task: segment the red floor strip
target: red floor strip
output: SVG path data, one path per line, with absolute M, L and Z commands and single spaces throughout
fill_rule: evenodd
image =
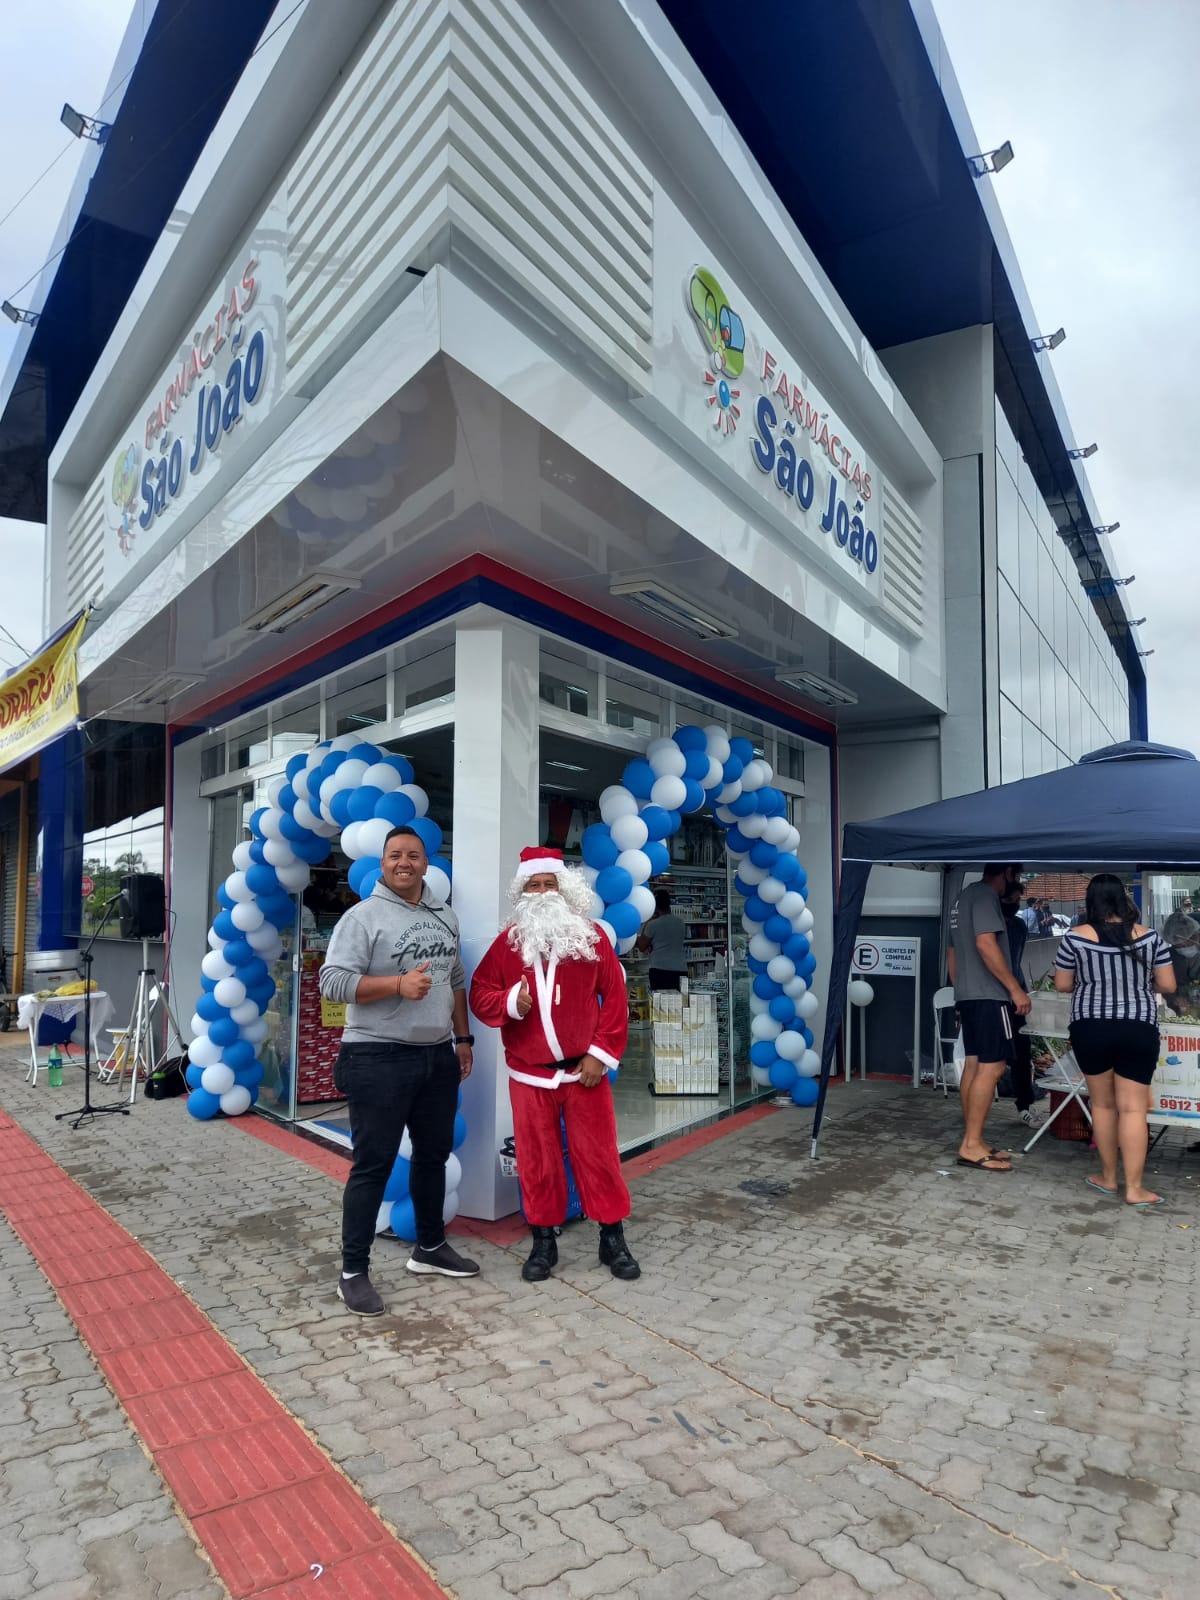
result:
M 0 1207 L 57 1292 L 234 1599 L 313 1600 L 314 1566 L 321 1566 L 327 1594 L 345 1600 L 445 1600 L 445 1591 L 391 1532 L 203 1314 L 144 1250 L 14 1122 L 0 1112 Z M 347 1163 L 287 1134 L 317 1158 L 312 1165 L 334 1160 L 344 1179 Z

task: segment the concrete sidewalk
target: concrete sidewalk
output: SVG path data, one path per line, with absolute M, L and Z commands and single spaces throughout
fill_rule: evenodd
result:
M 1150 1165 L 1171 1207 L 1135 1214 L 1085 1188 L 1088 1152 L 1047 1138 L 1008 1178 L 954 1169 L 955 1103 L 889 1083 L 836 1090 L 819 1163 L 807 1160 L 809 1115 L 790 1110 L 749 1125 L 635 1181 L 630 1238 L 645 1272 L 638 1284 L 620 1285 L 596 1264 L 593 1226 L 567 1229 L 554 1282 L 528 1287 L 518 1277 L 523 1248 L 480 1243 L 481 1281 L 411 1279 L 402 1247 L 381 1241 L 374 1272 L 391 1314 L 360 1324 L 336 1302 L 337 1180 L 231 1124 L 196 1125 L 178 1102 L 138 1104 L 134 1115 L 71 1132 L 51 1120 L 71 1091 L 28 1090 L 6 1049 L 0 1102 L 160 1263 L 401 1538 L 464 1600 L 514 1595 L 572 1600 L 592 1595 L 727 1598 L 1004 1595 L 1181 1600 L 1194 1594 L 1200 1527 L 1196 1264 L 1200 1163 L 1173 1133 Z M 21 1518 L 0 1502 L 6 1594 L 130 1595 L 101 1583 L 57 1590 L 42 1580 Z M 70 1327 L 20 1243 L 5 1238 L 14 1307 L 36 1301 L 70 1350 Z M 43 1340 L 46 1323 L 14 1318 L 3 1331 L 7 1398 Z M 81 1347 L 70 1370 L 129 1448 L 120 1413 Z M 223 1592 L 201 1564 L 157 1580 L 162 1599 Z M 144 1457 L 152 1519 L 186 1539 L 185 1527 Z

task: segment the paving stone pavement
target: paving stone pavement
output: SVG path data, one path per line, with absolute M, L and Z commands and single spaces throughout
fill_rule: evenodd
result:
M 644 1269 L 640 1282 L 620 1285 L 596 1264 L 593 1226 L 567 1229 L 555 1280 L 530 1287 L 517 1275 L 523 1249 L 472 1243 L 484 1272 L 474 1283 L 411 1278 L 401 1245 L 380 1241 L 373 1273 L 391 1312 L 366 1324 L 350 1318 L 334 1298 L 339 1185 L 231 1124 L 196 1125 L 177 1102 L 139 1104 L 134 1116 L 74 1132 L 53 1125 L 54 1091 L 22 1085 L 14 1059 L 0 1062 L 0 1101 L 173 1275 L 384 1517 L 462 1600 L 579 1600 L 604 1594 L 660 1600 L 841 1600 L 845 1597 L 1192 1600 L 1200 1541 L 1200 1380 L 1196 1246 L 1200 1232 L 1200 1162 L 1172 1132 L 1150 1163 L 1170 1209 L 1134 1214 L 1086 1189 L 1087 1151 L 1046 1137 L 1010 1178 L 954 1169 L 955 1102 L 893 1084 L 855 1085 L 832 1094 L 820 1162 L 808 1161 L 809 1116 L 790 1110 L 747 1126 L 636 1181 L 630 1237 Z M 16 1424 L 2 1430 L 8 1452 L 28 1436 L 19 1373 L 62 1312 L 20 1244 L 5 1234 L 2 1262 L 18 1284 L 0 1334 Z M 94 1430 L 93 1404 L 127 1451 L 131 1437 L 87 1356 L 76 1348 L 73 1385 L 89 1402 L 62 1426 Z M 5 1504 L 0 1574 L 29 1573 L 35 1539 Z M 218 1593 L 199 1565 L 175 1587 L 157 1578 L 162 1599 Z M 79 1587 L 63 1596 L 143 1591 Z

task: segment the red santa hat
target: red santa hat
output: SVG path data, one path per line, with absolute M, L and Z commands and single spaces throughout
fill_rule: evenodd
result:
M 548 847 L 529 847 L 522 850 L 516 875 L 518 881 L 523 881 L 534 875 L 546 873 L 559 874 L 563 869 L 565 864 L 561 850 Z

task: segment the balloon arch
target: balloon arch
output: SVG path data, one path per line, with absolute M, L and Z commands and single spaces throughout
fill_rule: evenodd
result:
M 819 1005 L 809 986 L 817 964 L 811 949 L 812 914 L 806 904 L 806 875 L 795 852 L 801 835 L 787 819 L 786 796 L 771 785 L 772 770 L 747 741 L 715 726 L 686 725 L 653 742 L 598 799 L 602 819 L 582 833 L 583 869 L 593 888 L 593 914 L 620 953 L 629 952 L 656 905 L 648 882 L 671 866 L 666 842 L 688 816 L 710 806 L 737 867 L 734 887 L 746 898 L 742 919 L 753 978 L 750 1062 L 755 1083 L 790 1093 L 797 1104 L 813 1104 L 819 1066 L 809 1022 Z M 188 1110 L 197 1119 L 241 1115 L 255 1103 L 265 1071 L 257 1056 L 269 1033 L 265 1014 L 276 990 L 268 965 L 282 953 L 281 930 L 294 925 L 295 898 L 310 883 L 310 867 L 327 859 L 335 835 L 352 861 L 348 884 L 361 899 L 370 895 L 380 877 L 384 840 L 393 826 L 409 825 L 420 835 L 430 858 L 425 882 L 439 900 L 450 897 L 451 866 L 440 854 L 443 832 L 427 814 L 428 800 L 407 760 L 346 734 L 291 758 L 248 823 L 252 838 L 233 849 L 233 871 L 216 892 L 220 908 L 209 931 L 200 996 L 191 1025 Z M 387 1198 L 407 1205 L 407 1186 Z M 460 1115 L 454 1147 L 466 1137 Z

